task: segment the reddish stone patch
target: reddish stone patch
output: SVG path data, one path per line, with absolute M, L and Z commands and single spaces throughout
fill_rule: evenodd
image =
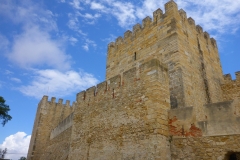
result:
M 178 130 L 176 126 L 175 126 L 172 124 L 178 120 L 176 116 L 174 116 L 171 120 L 170 118 L 168 123 L 169 125 L 169 129 L 170 135 L 181 136 L 183 135 L 182 130 Z
M 194 137 L 200 137 L 202 136 L 202 132 L 200 128 L 196 127 L 195 124 L 191 124 L 191 127 L 188 129 L 190 130 L 185 132 L 183 127 L 180 128 L 180 127 L 174 125 L 173 123 L 179 120 L 177 118 L 175 115 L 171 120 L 170 118 L 168 123 L 169 125 L 169 129 L 170 135 L 174 136 L 178 136 L 191 137 L 189 136 Z M 179 128 L 181 129 L 178 129 Z
M 191 126 L 188 133 L 187 131 L 185 134 L 186 137 L 190 136 L 195 137 L 201 137 L 202 136 L 202 132 L 200 128 L 199 130 L 199 128 L 194 125 L 196 124 L 191 124 Z

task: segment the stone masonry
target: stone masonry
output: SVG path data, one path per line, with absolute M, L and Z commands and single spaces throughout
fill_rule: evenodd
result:
M 178 10 L 177 4 L 171 0 L 165 4 L 165 14 L 160 8 L 153 12 L 153 18 L 147 17 L 143 19 L 142 24 L 136 24 L 131 31 L 126 31 L 123 37 L 119 37 L 108 45 L 108 50 L 106 72 L 106 81 L 77 94 L 76 101 L 70 106 L 69 100 L 64 105 L 61 98 L 56 104 L 54 96 L 49 102 L 47 96 L 43 97 L 38 106 L 28 153 L 27 160 L 133 160 L 186 160 L 226 160 L 240 157 L 240 72 L 236 72 L 236 80 L 232 80 L 230 75 L 223 75 L 216 41 L 206 32 L 190 17 L 188 18 L 184 9 Z

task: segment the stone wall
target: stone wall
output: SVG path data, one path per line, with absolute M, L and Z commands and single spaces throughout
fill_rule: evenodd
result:
M 40 157 L 44 155 L 48 152 L 46 149 L 50 144 L 50 135 L 53 129 L 62 121 L 73 112 L 74 107 L 70 106 L 70 102 L 66 100 L 66 104 L 62 104 L 63 100 L 59 99 L 58 103 L 55 102 L 56 98 L 55 97 L 51 98 L 51 101 L 48 101 L 48 97 L 44 96 L 40 102 L 38 106 L 38 109 L 37 114 L 35 120 L 33 129 L 27 158 L 29 159 L 27 160 L 37 160 L 41 159 Z
M 199 121 L 196 119 L 196 115 L 193 111 L 194 107 L 188 107 L 177 109 L 171 109 L 169 112 L 169 124 L 170 134 L 174 137 L 197 137 L 208 136 L 227 135 L 240 134 L 240 118 L 239 111 L 240 105 L 238 100 L 234 100 L 236 101 L 228 101 L 208 104 L 203 106 L 205 118 L 204 121 Z
M 169 84 L 166 67 L 157 60 L 152 60 L 139 66 L 139 68 L 133 68 L 123 73 L 123 76 L 118 75 L 83 92 L 80 92 L 77 96 L 77 107 L 75 111 L 72 134 L 70 157 L 71 160 L 79 159 L 83 160 L 92 159 L 102 159 L 106 160 L 119 159 L 136 159 L 140 160 L 151 159 L 170 159 L 170 151 L 168 137 L 168 121 L 167 116 L 169 108 Z
M 69 156 L 70 148 L 71 137 L 72 127 L 69 127 L 69 128 L 65 130 L 60 134 L 56 137 L 50 140 L 49 141 L 47 145 L 46 143 L 46 148 L 44 154 L 41 154 L 38 159 L 41 160 L 67 160 Z
M 239 158 L 240 154 L 240 135 L 227 135 L 225 136 L 213 136 L 199 137 L 177 138 L 173 138 L 171 142 L 171 156 L 172 160 L 229 160 L 231 155 L 231 154 L 236 153 Z
M 171 109 L 169 112 L 169 124 L 171 148 L 171 156 L 172 160 L 182 160 L 180 159 L 189 160 L 229 160 L 231 156 L 240 156 L 240 116 L 236 114 L 236 109 L 240 107 L 240 106 L 237 100 L 233 101 L 228 101 L 209 104 L 203 106 L 204 110 L 205 120 L 203 121 L 197 121 L 195 113 L 193 111 L 193 107 L 189 107 L 177 109 Z
M 72 126 L 74 112 L 72 113 L 66 118 L 61 122 L 59 123 L 57 127 L 53 129 L 50 135 L 50 139 L 53 139 L 54 138 L 66 130 Z
M 233 81 L 230 74 L 228 74 L 224 75 L 224 81 L 222 85 L 221 86 L 221 87 L 223 91 L 223 96 L 224 100 L 232 100 L 236 98 L 240 99 L 240 71 L 235 73 L 236 77 L 235 81 L 234 79 Z

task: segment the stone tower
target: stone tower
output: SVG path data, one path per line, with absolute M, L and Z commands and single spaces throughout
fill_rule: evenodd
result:
M 51 101 L 48 101 L 48 96 L 44 96 L 40 102 L 39 101 L 37 112 L 35 119 L 34 125 L 31 137 L 31 141 L 29 147 L 28 155 L 28 159 L 39 159 L 41 154 L 47 156 L 51 153 L 48 151 L 46 151 L 46 147 L 52 143 L 50 141 L 52 130 L 54 128 L 61 122 L 65 119 L 73 112 L 74 106 L 70 106 L 70 102 L 66 100 L 66 104 L 63 104 L 63 100 L 61 99 L 60 98 L 56 104 L 56 98 L 54 97 L 51 98 Z
M 186 12 L 182 9 L 178 11 L 177 5 L 174 1 L 170 1 L 165 4 L 165 14 L 159 9 L 153 13 L 153 19 L 147 17 L 142 21 L 142 25 L 137 24 L 133 27 L 133 31 L 125 31 L 123 39 L 122 37 L 118 37 L 115 43 L 109 43 L 108 48 L 106 79 L 107 79 L 120 73 L 121 74 L 125 71 L 133 67 L 137 67 L 141 64 L 151 59 L 155 58 L 167 65 L 168 69 L 170 84 L 171 108 L 180 108 L 190 106 L 194 106 L 198 114 L 198 118 L 201 119 L 201 108 L 204 104 L 217 102 L 222 100 L 222 96 L 220 84 L 223 80 L 222 75 L 222 70 L 219 58 L 216 41 L 210 37 L 208 33 L 203 31 L 199 25 L 195 26 L 195 22 L 191 17 L 187 18 Z

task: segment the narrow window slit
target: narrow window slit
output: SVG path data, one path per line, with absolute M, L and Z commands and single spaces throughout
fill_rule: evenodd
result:
M 115 98 L 114 92 L 115 92 L 113 88 L 112 97 Z

